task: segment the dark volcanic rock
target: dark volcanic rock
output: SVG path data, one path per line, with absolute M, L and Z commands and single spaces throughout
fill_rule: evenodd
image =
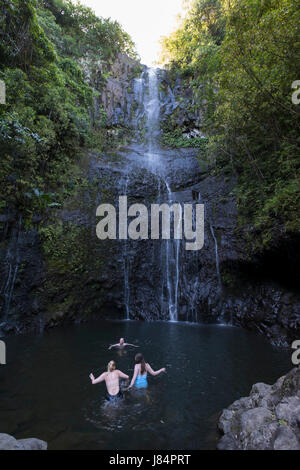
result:
M 237 401 L 227 409 L 223 411 L 219 421 L 219 429 L 224 435 L 221 439 L 218 445 L 218 450 L 300 450 L 300 368 L 296 368 L 284 377 L 282 377 L 272 386 L 264 384 L 257 384 L 253 386 L 249 397 Z
M 286 243 L 287 247 L 277 247 L 277 251 L 266 253 L 259 259 L 247 259 L 244 231 L 238 230 L 238 215 L 234 191 L 236 181 L 232 176 L 213 174 L 205 161 L 201 160 L 197 149 L 162 149 L 157 146 L 151 149 L 144 143 L 143 128 L 147 106 L 144 99 L 150 84 L 144 67 L 121 55 L 114 65 L 107 87 L 100 99 L 107 113 L 109 126 L 127 126 L 136 131 L 136 142 L 120 150 L 103 155 L 96 152 L 88 152 L 78 163 L 78 171 L 87 183 L 65 201 L 64 208 L 46 213 L 46 224 L 37 213 L 33 219 L 33 228 L 26 230 L 18 214 L 1 214 L 0 222 L 3 229 L 0 247 L 1 264 L 0 279 L 0 329 L 3 333 L 33 331 L 56 326 L 68 321 L 82 322 L 92 317 L 123 318 L 130 313 L 130 318 L 147 320 L 170 319 L 170 297 L 177 298 L 178 320 L 198 322 L 225 322 L 251 329 L 265 335 L 276 344 L 286 346 L 300 335 L 300 296 L 295 275 L 299 264 L 290 259 L 297 251 L 297 244 Z M 166 240 L 98 240 L 96 233 L 97 222 L 96 209 L 101 204 L 111 204 L 118 209 L 118 198 L 127 195 L 128 205 L 143 204 L 149 209 L 152 203 L 203 203 L 205 207 L 205 246 L 200 252 L 185 251 L 185 241 L 168 244 Z M 180 79 L 176 82 L 173 91 L 167 73 L 160 71 L 161 120 L 168 120 L 173 111 L 177 111 L 178 123 L 188 130 L 193 121 L 199 129 L 192 131 L 195 136 L 201 127 L 201 112 L 196 116 L 186 116 L 185 109 L 191 97 L 189 91 L 181 88 Z M 141 104 L 135 98 L 138 72 L 144 70 Z M 278 259 L 285 261 L 285 268 L 281 269 Z M 44 228 L 44 239 L 37 229 Z M 53 231 L 46 233 L 51 223 Z M 184 101 L 177 100 L 183 93 Z M 291 264 L 294 270 L 288 275 Z
M 6 291 L 2 290 L 2 330 L 6 332 L 21 332 L 55 326 L 67 321 L 82 321 L 92 316 L 124 318 L 128 307 L 132 319 L 152 320 L 169 318 L 168 306 L 165 299 L 166 294 L 162 279 L 166 267 L 161 257 L 162 245 L 167 241 L 99 241 L 96 236 L 96 207 L 102 203 L 110 203 L 118 207 L 118 196 L 127 194 L 128 204 L 143 203 L 148 207 L 153 202 L 167 200 L 167 191 L 164 181 L 149 169 L 146 150 L 139 146 L 134 145 L 119 153 L 117 158 L 90 153 L 85 161 L 84 171 L 92 187 L 80 196 L 80 200 L 66 203 L 65 207 L 56 213 L 62 222 L 84 230 L 84 236 L 81 243 L 87 251 L 84 260 L 88 270 L 87 276 L 77 278 L 71 271 L 61 278 L 55 272 L 51 273 L 43 256 L 38 232 L 33 230 L 27 232 L 11 221 L 8 243 L 2 245 L 2 284 Z M 166 173 L 172 193 L 172 202 L 189 203 L 195 202 L 195 197 L 205 205 L 205 247 L 199 252 L 186 252 L 184 240 L 180 245 L 179 260 L 178 311 L 180 320 L 197 321 L 223 321 L 254 330 L 265 335 L 274 343 L 285 346 L 298 337 L 300 317 L 300 295 L 272 279 L 265 273 L 255 278 L 252 265 L 245 262 L 245 248 L 243 240 L 237 231 L 237 211 L 233 192 L 234 180 L 223 176 L 210 176 L 204 164 L 200 165 L 197 156 L 198 150 L 184 149 L 180 150 L 164 150 L 162 154 Z M 217 261 L 219 265 L 220 276 L 218 276 Z M 81 287 L 78 296 L 78 282 Z
M 0 273 L 2 286 L 0 292 L 0 330 L 7 332 L 13 331 L 38 330 L 40 326 L 39 315 L 42 309 L 42 304 L 37 291 L 44 281 L 44 263 L 42 257 L 40 239 L 37 230 L 27 230 L 22 226 L 20 218 L 16 216 L 7 222 L 9 229 L 4 240 L 0 245 L 0 252 L 1 262 Z

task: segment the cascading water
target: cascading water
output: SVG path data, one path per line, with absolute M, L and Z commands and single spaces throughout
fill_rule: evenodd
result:
M 222 281 L 220 271 L 219 255 L 218 248 L 218 243 L 215 234 L 214 229 L 212 223 L 210 223 L 210 230 L 214 241 L 215 247 L 216 265 L 216 270 L 218 282 L 219 295 L 221 293 L 222 289 Z
M 195 322 L 199 321 L 199 291 L 200 287 L 199 272 L 199 252 L 187 252 L 181 235 L 183 220 L 171 210 L 171 231 L 169 239 L 164 239 L 161 228 L 159 240 L 151 241 L 142 241 L 139 245 L 129 240 L 123 242 L 124 306 L 126 318 L 167 319 L 173 322 L 183 319 Z M 130 147 L 126 149 L 123 162 L 126 166 L 119 189 L 124 194 L 134 198 L 142 199 L 148 207 L 151 203 L 171 206 L 180 204 L 182 208 L 184 203 L 197 203 L 190 188 L 185 198 L 181 199 L 176 184 L 178 180 L 174 171 L 180 170 L 186 171 L 185 154 L 181 157 L 160 145 L 161 121 L 166 114 L 164 91 L 160 91 L 160 85 L 164 83 L 164 72 L 158 69 L 150 69 L 145 67 L 140 77 L 134 79 L 132 91 L 135 103 L 132 107 L 135 111 L 131 118 L 132 127 L 135 131 L 135 138 Z M 144 180 L 144 192 L 135 182 L 140 182 Z M 193 209 L 193 230 L 196 224 L 195 211 Z M 135 272 L 136 266 L 140 266 L 140 272 Z
M 124 261 L 123 259 L 124 265 L 124 300 L 126 312 L 126 318 L 129 322 L 130 318 L 130 287 L 129 278 L 130 268 L 129 264 L 128 245 L 128 240 L 127 240 L 123 243 L 125 243 L 124 252 Z M 125 180 L 124 196 L 125 195 L 127 195 L 128 183 L 129 176 L 127 172 L 127 174 Z
M 133 85 L 133 89 L 134 99 L 137 105 L 137 107 L 134 115 L 134 119 L 133 126 L 136 132 L 136 136 L 138 139 L 140 127 L 140 124 L 144 117 L 145 112 L 144 105 L 144 87 L 145 83 L 144 76 L 144 71 L 142 76 L 134 79 Z M 123 261 L 124 283 L 124 302 L 126 314 L 126 320 L 129 321 L 130 319 L 130 266 L 129 247 L 129 243 L 127 239 L 123 243 L 124 246 L 123 251 Z M 122 180 L 120 186 L 120 190 L 123 195 L 127 196 L 128 189 L 129 177 L 130 168 L 127 166 L 126 170 L 126 174 Z
M 148 92 L 146 106 L 146 119 L 147 135 L 148 155 L 150 167 L 163 182 L 167 191 L 168 203 L 172 204 L 172 192 L 169 184 L 165 176 L 164 162 L 162 161 L 159 146 L 160 124 L 160 108 L 158 72 L 154 69 L 148 69 Z M 161 241 L 161 248 L 162 272 L 163 276 L 161 300 L 164 304 L 164 291 L 166 288 L 169 321 L 178 321 L 178 296 L 180 271 L 179 266 L 180 244 L 180 240 L 172 240 Z M 159 190 L 160 203 L 165 201 L 161 200 L 162 196 Z M 178 227 L 174 227 L 174 231 L 178 231 Z
M 144 108 L 143 104 L 144 96 L 144 81 L 143 74 L 141 77 L 137 78 L 134 79 L 134 85 L 133 89 L 135 102 L 136 102 L 138 106 L 135 113 L 134 124 L 135 129 L 138 130 L 140 125 L 140 123 L 144 116 Z
M 161 168 L 161 163 L 159 159 L 159 155 L 157 151 L 158 143 L 159 127 L 160 105 L 158 87 L 158 82 L 157 71 L 154 69 L 148 69 L 148 94 L 145 108 L 146 110 L 147 141 L 148 149 L 148 155 L 150 162 L 154 167 L 153 169 L 159 172 Z
M 166 240 L 166 271 L 167 275 L 168 297 L 168 305 L 169 317 L 170 321 L 178 321 L 178 295 L 179 291 L 180 269 L 180 255 L 181 239 L 175 239 L 175 235 L 173 240 Z M 176 227 L 175 224 L 175 217 L 173 216 L 172 220 L 174 224 L 174 235 L 180 231 L 180 224 L 182 224 L 182 219 L 178 218 Z M 166 184 L 168 192 L 168 203 L 171 205 L 173 202 L 171 189 L 169 185 L 166 180 Z

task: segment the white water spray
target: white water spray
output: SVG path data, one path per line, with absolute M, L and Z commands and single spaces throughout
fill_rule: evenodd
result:
M 165 177 L 164 163 L 160 151 L 158 142 L 160 131 L 160 123 L 159 125 L 161 103 L 159 97 L 159 83 L 157 70 L 153 69 L 148 69 L 148 94 L 145 108 L 146 110 L 147 144 L 148 146 L 147 151 L 150 167 L 164 182 L 167 190 L 169 205 L 172 201 L 172 192 L 169 184 Z M 168 310 L 169 320 L 174 322 L 178 320 L 178 300 L 180 272 L 180 252 L 181 240 L 175 240 L 175 236 L 173 240 L 166 240 L 165 245 L 165 252 L 162 251 L 162 268 L 164 272 L 164 278 L 161 297 L 163 300 L 163 294 L 164 286 L 166 287 Z M 174 230 L 178 230 L 178 227 L 174 227 Z

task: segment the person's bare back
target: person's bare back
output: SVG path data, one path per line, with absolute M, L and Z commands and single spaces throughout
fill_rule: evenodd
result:
M 108 371 L 103 373 L 96 380 L 93 374 L 89 374 L 93 385 L 100 384 L 98 383 L 104 382 L 106 383 L 107 393 L 108 391 L 107 399 L 109 400 L 117 397 L 122 398 L 122 394 L 120 390 L 120 382 L 119 384 L 120 379 L 124 379 L 128 381 L 130 377 L 119 370 L 116 370 L 116 365 L 114 361 L 111 361 L 108 365 Z
M 122 375 L 124 379 L 124 374 L 123 374 L 118 370 L 114 370 L 116 371 L 105 373 L 106 377 L 105 378 L 106 385 L 108 393 L 113 396 L 117 395 L 119 393 L 120 389 L 119 381 Z

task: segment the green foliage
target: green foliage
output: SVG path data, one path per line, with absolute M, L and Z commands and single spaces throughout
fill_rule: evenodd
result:
M 300 210 L 299 187 L 300 144 L 299 131 L 300 110 L 291 102 L 291 85 L 298 75 L 296 58 L 300 53 L 300 14 L 294 1 L 271 0 L 262 2 L 257 0 L 245 1 L 236 1 L 233 8 L 226 11 L 227 23 L 227 32 L 223 47 L 223 61 L 219 76 L 220 91 L 218 98 L 219 104 L 216 114 L 218 129 L 228 130 L 221 140 L 221 147 L 226 152 L 231 154 L 232 162 L 239 176 L 239 194 L 240 212 L 246 222 L 252 223 L 256 229 L 255 234 L 261 234 L 260 241 L 262 246 L 270 244 L 279 231 L 299 232 L 300 226 L 298 215 Z
M 198 148 L 205 152 L 207 144 L 207 139 L 199 137 L 193 138 L 188 138 L 182 135 L 181 129 L 175 129 L 174 131 L 166 132 L 162 134 L 161 142 L 164 146 L 174 148 Z
M 162 46 L 161 62 L 169 64 L 173 67 L 179 67 L 182 72 L 188 75 L 193 75 L 197 72 L 204 73 L 210 69 L 216 49 L 222 42 L 224 35 L 225 21 L 222 13 L 220 0 L 193 0 L 186 16 L 182 21 L 180 27 L 168 37 L 164 37 L 161 42 Z
M 33 213 L 44 214 L 62 202 L 70 169 L 76 160 L 81 148 L 97 142 L 99 150 L 103 148 L 108 139 L 105 127 L 105 117 L 102 112 L 100 119 L 96 120 L 93 115 L 93 100 L 101 91 L 101 87 L 105 82 L 111 63 L 119 53 L 134 54 L 132 41 L 118 23 L 96 17 L 92 10 L 67 0 L 53 0 L 38 2 L 34 0 L 2 0 L 0 8 L 0 78 L 6 85 L 7 105 L 0 105 L 0 141 L 1 157 L 0 180 L 0 208 L 6 211 L 18 211 L 24 215 L 23 220 L 31 220 Z M 103 72 L 100 81 L 95 78 L 99 76 L 99 71 Z M 92 69 L 91 63 L 96 63 Z
M 18 67 L 24 70 L 28 69 L 31 65 L 44 66 L 55 60 L 55 53 L 54 48 L 37 21 L 36 3 L 35 0 L 2 0 L 0 7 L 0 60 L 1 66 Z
M 104 83 L 109 74 L 110 67 L 116 57 L 120 52 L 124 53 L 133 58 L 137 58 L 134 45 L 130 37 L 121 27 L 119 23 L 109 19 L 99 18 L 95 15 L 91 9 L 83 6 L 78 2 L 76 3 L 69 0 L 44 0 L 40 3 L 45 7 L 38 10 L 38 16 L 39 22 L 55 46 L 56 49 L 61 56 L 68 57 L 77 61 L 81 64 L 86 73 L 89 82 L 94 86 L 98 87 Z
M 165 58 L 174 74 L 179 72 L 194 90 L 194 101 L 204 114 L 204 128 L 209 138 L 208 151 L 214 154 L 217 166 L 228 169 L 238 177 L 237 193 L 239 208 L 239 221 L 242 226 L 252 226 L 252 248 L 256 251 L 268 246 L 283 232 L 299 233 L 300 198 L 299 194 L 300 138 L 299 129 L 300 107 L 291 103 L 292 83 L 299 78 L 298 60 L 300 56 L 300 12 L 298 2 L 294 0 L 223 0 L 218 1 L 195 0 L 191 2 L 187 15 L 179 29 L 163 42 Z M 209 6 L 210 15 L 204 13 Z
M 80 227 L 70 223 L 68 224 L 57 223 L 43 228 L 40 231 L 42 238 L 44 252 L 45 256 L 48 261 L 48 270 L 60 275 L 73 274 L 83 274 L 86 265 L 85 238 L 84 230 Z
M 288 423 L 284 420 L 280 419 L 279 422 L 281 426 L 288 426 Z
M 185 109 L 185 115 L 192 115 L 200 109 L 203 117 L 201 126 L 203 134 L 209 134 L 214 122 L 214 113 L 216 108 L 215 97 L 216 79 L 220 66 L 221 59 L 220 50 L 225 31 L 225 21 L 221 7 L 221 2 L 217 0 L 194 0 L 189 3 L 189 8 L 186 17 L 182 19 L 180 27 L 172 34 L 161 41 L 162 47 L 161 62 L 165 64 L 174 80 L 180 75 L 183 88 L 188 94 L 193 93 L 190 102 Z M 171 118 L 166 132 L 179 133 L 178 125 Z M 173 112 L 173 118 L 179 112 L 179 108 Z M 186 92 L 182 91 L 183 97 Z
M 81 315 L 86 315 L 97 310 L 102 304 L 102 295 L 101 284 L 99 280 L 104 267 L 103 254 L 97 251 L 97 245 L 93 244 L 90 235 L 90 228 L 85 226 L 80 226 L 71 222 L 64 222 L 60 219 L 51 218 L 48 223 L 48 224 L 40 229 L 41 238 L 43 250 L 43 257 L 45 261 L 47 272 L 47 276 L 43 288 L 46 294 L 48 318 L 55 320 L 57 316 L 72 317 L 78 309 Z M 82 295 L 78 297 L 78 285 L 82 286 Z

